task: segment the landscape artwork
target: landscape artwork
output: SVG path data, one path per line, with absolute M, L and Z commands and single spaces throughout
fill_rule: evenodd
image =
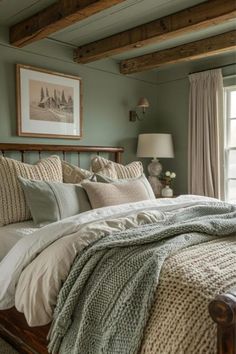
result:
M 74 104 L 74 95 L 73 88 L 71 87 L 64 86 L 52 84 L 48 82 L 29 80 L 30 106 L 30 119 L 33 120 L 50 121 L 55 122 L 74 123 L 74 118 L 73 114 L 74 110 L 73 106 Z
M 82 125 L 81 80 L 79 77 L 50 71 L 25 65 L 17 64 L 17 110 L 18 132 L 18 136 L 28 136 L 43 137 L 62 138 L 77 139 L 82 137 Z

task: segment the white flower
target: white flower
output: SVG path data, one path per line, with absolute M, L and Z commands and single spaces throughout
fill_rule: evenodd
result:
M 176 176 L 177 175 L 173 172 L 169 175 L 171 176 L 169 177 L 174 179 Z
M 171 174 L 171 172 L 170 171 L 166 171 L 165 174 L 166 176 L 170 176 Z

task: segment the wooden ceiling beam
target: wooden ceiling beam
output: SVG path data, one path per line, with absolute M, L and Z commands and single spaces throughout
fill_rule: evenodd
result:
M 197 30 L 204 29 L 210 26 L 219 24 L 236 17 L 236 0 L 211 0 L 183 10 L 178 12 L 128 30 L 108 37 L 80 47 L 75 51 L 74 60 L 79 63 L 86 63 L 119 54 L 128 51 L 176 37 Z
M 173 64 L 183 62 L 190 61 L 210 56 L 224 52 L 229 51 L 236 49 L 236 30 L 232 31 L 221 34 L 175 47 L 168 49 L 159 51 L 130 59 L 124 60 L 120 63 L 120 72 L 123 74 L 130 74 L 153 69 L 161 67 L 169 64 Z
M 21 47 L 44 38 L 53 33 L 63 29 L 73 24 L 97 13 L 125 1 L 126 0 L 59 0 L 50 6 L 30 17 L 15 25 L 10 28 L 10 43 L 15 46 Z

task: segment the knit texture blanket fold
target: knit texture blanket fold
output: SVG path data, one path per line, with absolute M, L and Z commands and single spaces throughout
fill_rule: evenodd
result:
M 162 221 L 106 236 L 88 247 L 76 258 L 69 275 L 60 292 L 52 326 L 50 332 L 49 352 L 68 354 L 126 354 L 137 353 L 140 346 L 144 329 L 148 319 L 163 262 L 171 254 L 183 248 L 209 241 L 215 238 L 225 236 L 236 232 L 236 208 L 228 204 L 217 202 L 207 206 L 188 207 L 184 212 L 179 212 L 174 215 L 168 216 Z

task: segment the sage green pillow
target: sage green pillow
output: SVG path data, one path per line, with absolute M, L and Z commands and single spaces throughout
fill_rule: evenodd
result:
M 18 177 L 18 178 L 23 189 L 26 201 L 31 213 L 31 215 L 36 226 L 41 227 L 48 224 L 82 212 L 90 210 L 91 206 L 85 191 L 80 185 L 56 182 L 42 181 L 31 180 Z

